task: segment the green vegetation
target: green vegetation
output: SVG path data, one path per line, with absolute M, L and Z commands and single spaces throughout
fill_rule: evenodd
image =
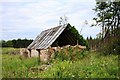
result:
M 78 40 L 78 44 L 82 45 L 83 46 L 87 46 L 88 48 L 88 43 L 87 42 L 83 37 L 81 34 L 79 34 L 78 30 L 73 26 L 71 26 L 68 22 L 68 25 L 67 26 L 71 28 L 69 28 L 71 32 L 77 39 Z
M 48 66 L 47 69 L 41 69 L 41 66 L 43 66 L 43 64 L 42 62 L 39 66 L 38 63 L 38 58 L 26 58 L 19 55 L 19 49 L 15 49 L 18 48 L 27 47 L 32 41 L 33 40 L 21 39 L 5 41 L 4 40 L 0 41 L 0 47 L 15 47 L 13 48 L 2 48 L 2 74 L 3 78 L 119 78 L 120 74 L 119 69 L 120 69 L 118 65 L 119 59 L 118 57 L 120 52 L 120 19 L 120 8 L 119 10 L 120 5 L 120 1 L 116 2 L 110 2 L 107 0 L 103 2 L 96 2 L 96 6 L 95 6 L 94 10 L 96 13 L 97 17 L 96 17 L 92 19 L 96 21 L 96 24 L 91 25 L 94 26 L 100 26 L 102 30 L 97 36 L 97 38 L 93 39 L 91 38 L 93 37 L 87 38 L 87 42 L 83 37 L 83 36 L 79 34 L 75 27 L 68 24 L 69 29 L 73 36 L 74 35 L 75 36 L 78 44 L 86 46 L 89 50 L 89 46 L 93 51 L 86 51 L 84 50 L 80 51 L 70 48 L 66 51 L 56 52 L 55 54 L 55 58 L 50 60 L 49 64 L 49 68 Z M 12 55 L 12 54 L 16 54 L 17 55 Z
M 79 56 L 84 54 L 85 55 L 77 58 L 78 54 L 75 58 L 77 59 L 71 59 L 69 58 L 71 53 L 69 53 L 69 56 L 62 55 L 65 54 L 64 52 L 60 54 L 60 52 L 56 57 L 56 58 L 51 61 L 50 66 L 47 70 L 41 71 L 42 70 L 32 71 L 31 68 L 37 68 L 41 66 L 42 64 L 41 65 L 37 65 L 37 58 L 26 58 L 19 56 L 21 55 L 16 55 L 2 54 L 2 74 L 4 78 L 69 78 L 75 77 L 73 78 L 119 78 L 118 71 L 118 55 L 109 55 L 105 56 L 98 54 L 100 53 L 95 52 L 81 51 L 82 52 L 78 52 Z M 9 48 L 4 49 L 3 47 L 3 50 L 6 50 Z M 64 56 L 66 57 L 62 58 L 60 58 Z M 69 52 L 72 52 L 70 49 Z M 2 51 L 4 52 L 6 51 Z
M 112 54 L 119 54 L 120 50 L 120 34 L 119 36 L 120 32 L 120 8 L 119 10 L 120 5 L 120 1 L 116 1 L 116 0 L 112 2 L 112 1 L 107 0 L 103 2 L 96 2 L 96 5 L 94 9 L 93 9 L 96 13 L 97 17 L 93 18 L 94 21 L 95 19 L 96 24 L 95 24 L 91 26 L 99 27 L 97 26 L 101 27 L 101 32 L 98 34 L 96 39 L 92 39 L 91 36 L 89 40 L 87 37 L 87 40 L 89 44 L 88 44 L 90 48 L 98 51 L 102 53 L 103 54 L 107 55 Z
M 2 48 L 2 53 L 5 54 L 9 54 L 11 52 L 18 51 L 19 53 L 19 48 L 6 47 L 7 48 Z
M 18 40 L 12 39 L 14 40 L 7 40 L 9 41 L 1 40 L 0 43 L 0 47 L 8 47 L 21 48 L 25 48 L 34 40 L 22 39 L 16 39 Z
M 69 77 L 69 78 L 73 77 L 78 78 L 118 78 L 118 60 L 117 62 L 118 56 L 114 56 L 112 55 L 108 56 L 104 57 L 106 56 L 97 57 L 96 54 L 97 53 L 92 53 L 88 55 L 90 56 L 83 59 L 76 61 L 72 62 L 72 61 L 65 60 L 63 61 L 59 61 L 59 60 L 54 62 L 52 67 L 48 69 L 49 70 L 42 72 L 44 73 L 39 73 L 39 75 L 37 76 L 44 78 L 57 78 L 55 77 L 60 78 L 65 78 Z
M 77 51 L 79 50 L 77 48 L 73 49 L 70 47 L 71 48 L 64 49 L 60 52 L 55 52 L 55 59 L 61 61 L 67 60 L 68 61 L 75 61 L 83 58 L 86 57 L 89 52 L 84 50 Z
M 36 66 L 37 64 L 37 59 L 35 58 L 25 58 L 18 55 L 12 55 L 6 54 L 2 54 L 2 74 L 3 78 L 25 78 L 29 77 L 27 76 L 32 77 L 31 73 L 28 73 L 30 68 Z M 35 74 L 34 75 L 35 77 Z

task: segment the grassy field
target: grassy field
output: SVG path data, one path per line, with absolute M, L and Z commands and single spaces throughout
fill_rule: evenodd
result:
M 43 64 L 38 65 L 37 60 L 37 58 L 26 58 L 22 57 L 19 55 L 11 55 L 6 53 L 10 53 L 9 52 L 14 50 L 18 50 L 20 49 L 8 48 L 3 48 L 2 51 L 3 52 L 2 57 L 2 74 L 3 78 L 66 78 L 70 77 L 69 78 L 73 77 L 78 78 L 119 78 L 118 71 L 118 55 L 108 55 L 106 56 L 100 55 L 96 52 L 85 51 L 83 56 L 83 53 L 83 52 L 76 56 L 78 56 L 82 55 L 82 57 L 72 60 L 64 58 L 65 59 L 61 59 L 62 56 L 58 55 L 57 55 L 58 57 L 52 60 L 50 64 L 50 67 L 46 69 L 48 70 L 39 71 L 41 70 L 32 71 L 31 68 L 37 68 L 41 66 Z M 63 53 L 62 55 L 64 56 Z M 68 57 L 70 57 L 69 55 Z

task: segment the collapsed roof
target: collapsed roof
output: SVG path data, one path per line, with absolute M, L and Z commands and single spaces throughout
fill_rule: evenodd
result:
M 62 47 L 60 46 L 71 45 L 76 45 L 77 43 L 77 38 L 76 37 L 70 30 L 71 27 L 68 26 L 69 24 L 65 25 L 59 26 L 49 29 L 46 30 L 41 32 L 36 38 L 27 48 L 30 49 L 46 49 L 51 46 L 59 46 Z

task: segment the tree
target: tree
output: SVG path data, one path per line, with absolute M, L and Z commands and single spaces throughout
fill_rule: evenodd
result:
M 93 20 L 95 20 L 97 24 L 98 25 L 102 26 L 102 38 L 110 36 L 114 36 L 115 34 L 115 32 L 113 32 L 115 28 L 116 28 L 120 27 L 120 1 L 118 2 L 109 2 L 109 0 L 106 0 L 106 2 L 96 2 L 96 5 L 94 10 L 97 14 L 97 18 L 93 18 Z
M 6 46 L 9 47 L 13 47 L 13 44 L 11 40 L 7 41 L 6 42 Z
M 12 40 L 13 46 L 15 48 L 25 48 L 34 40 L 22 39 L 18 39 L 16 40 Z
M 110 53 L 114 52 L 114 48 L 116 48 L 112 46 L 115 46 L 116 42 L 118 42 L 120 38 L 118 35 L 119 35 L 120 27 L 120 1 L 116 2 L 109 2 L 112 0 L 107 0 L 104 2 L 96 2 L 96 5 L 94 10 L 97 14 L 97 17 L 92 19 L 95 20 L 97 24 L 95 24 L 101 26 L 102 30 L 101 35 L 102 33 L 102 38 L 98 38 L 101 40 L 97 40 L 102 42 L 102 43 L 98 45 L 101 45 L 104 50 L 100 50 L 103 51 L 111 51 L 106 53 Z M 115 50 L 119 51 L 118 48 Z M 118 46 L 117 44 L 116 46 Z
M 73 35 L 76 36 L 77 40 L 78 40 L 78 44 L 85 46 L 89 47 L 88 46 L 88 45 L 87 41 L 83 38 L 83 36 L 79 34 L 78 30 L 73 26 L 71 26 L 68 22 L 68 25 L 66 26 L 70 27 L 70 30 Z M 77 42 L 77 41 L 76 40 L 76 42 Z
M 5 40 L 1 40 L 0 43 L 0 47 L 6 47 L 6 41 Z

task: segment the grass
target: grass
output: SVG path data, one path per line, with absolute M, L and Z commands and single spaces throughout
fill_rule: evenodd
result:
M 10 52 L 19 51 L 19 48 L 6 47 L 7 48 L 2 48 L 2 53 L 5 54 L 9 54 Z
M 19 55 L 13 55 L 5 54 L 3 53 L 11 50 L 8 48 L 9 50 L 3 48 L 3 50 L 7 50 L 8 51 L 3 51 L 2 58 L 2 76 L 5 78 L 69 78 L 75 77 L 73 78 L 119 78 L 118 71 L 118 55 L 110 55 L 106 56 L 98 55 L 98 53 L 96 52 L 90 52 L 86 51 L 83 53 L 82 51 L 82 58 L 80 55 L 76 55 L 81 57 L 71 60 L 66 57 L 71 57 L 72 56 L 68 56 L 63 55 L 64 53 L 60 55 L 60 54 L 57 55 L 55 59 L 52 60 L 50 65 L 52 66 L 47 69 L 48 70 L 40 71 L 31 71 L 30 68 L 35 67 L 39 67 L 41 66 L 37 64 L 37 58 L 24 58 Z M 60 58 L 63 57 L 64 56 L 64 58 Z M 84 53 L 84 58 L 83 56 Z
M 36 66 L 37 64 L 37 59 L 35 58 L 25 58 L 19 55 L 12 55 L 8 54 L 9 52 L 19 50 L 19 48 L 3 48 L 2 51 L 3 55 L 2 53 L 2 74 L 3 78 L 15 78 L 28 77 L 29 72 L 28 74 L 30 68 Z
M 39 74 L 39 77 L 46 78 L 46 77 L 49 78 L 66 78 L 70 77 L 69 78 L 73 77 L 78 78 L 118 78 L 118 56 L 113 55 L 107 56 L 102 56 L 98 57 L 97 54 L 92 52 L 93 53 L 89 54 L 90 55 L 80 60 L 74 61 L 70 61 L 66 60 L 62 61 L 56 61 L 52 64 L 54 65 L 46 71 L 43 71 L 45 72 Z
M 18 55 L 13 55 L 3 54 L 2 57 L 2 73 L 4 78 L 7 78 L 5 77 L 10 78 L 12 77 L 13 78 L 28 77 L 28 73 L 30 68 L 36 66 L 37 64 L 37 59 L 35 58 L 27 58 L 27 59 L 22 57 Z

